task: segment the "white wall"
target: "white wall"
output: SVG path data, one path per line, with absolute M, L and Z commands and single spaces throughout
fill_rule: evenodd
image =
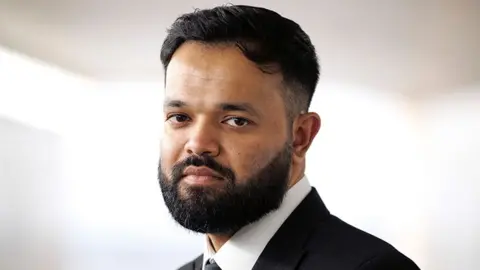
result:
M 424 261 L 425 243 L 423 239 L 425 219 L 422 214 L 425 209 L 421 207 L 424 197 L 423 172 L 420 168 L 421 158 L 417 152 L 416 130 L 412 124 L 412 115 L 415 109 L 405 97 L 377 91 L 356 85 L 348 85 L 337 83 L 321 83 L 312 109 L 319 112 L 323 119 L 322 128 L 309 154 L 307 164 L 307 173 L 332 213 L 350 223 L 382 238 L 393 244 L 400 250 L 420 263 Z
M 62 206 L 64 200 L 62 195 L 64 178 L 62 166 L 63 151 L 61 139 L 55 134 L 30 127 L 0 117 L 0 269 L 59 269 L 63 262 L 62 253 L 62 238 L 65 234 L 62 222 L 64 214 Z
M 156 179 L 161 121 L 162 85 L 153 83 L 100 83 L 87 80 L 5 50 L 0 50 L 0 116 L 15 120 L 14 125 L 0 127 L 2 135 L 21 129 L 32 146 L 49 142 L 51 147 L 20 151 L 23 140 L 8 138 L 16 142 L 17 148 L 1 148 L 4 166 L 23 168 L 23 160 L 12 159 L 20 153 L 31 156 L 31 174 L 0 173 L 2 187 L 9 186 L 15 180 L 16 192 L 28 191 L 29 197 L 9 197 L 10 204 L 21 205 L 20 200 L 27 200 L 29 206 L 19 209 L 23 216 L 36 216 L 35 222 L 43 226 L 33 226 L 37 235 L 44 235 L 44 242 L 54 243 L 53 253 L 56 263 L 45 269 L 172 269 L 202 251 L 202 237 L 185 231 L 172 222 L 163 204 Z M 355 225 L 387 240 L 416 261 L 424 269 L 476 269 L 475 250 L 480 249 L 479 218 L 479 172 L 477 168 L 480 137 L 479 116 L 480 110 L 478 94 L 451 95 L 424 101 L 416 101 L 355 85 L 322 81 L 312 106 L 323 118 L 322 128 L 308 155 L 307 173 L 311 182 L 319 191 L 332 213 Z M 43 189 L 32 188 L 41 175 L 34 166 L 52 148 L 53 158 L 48 160 L 50 173 L 59 176 L 42 178 Z M 2 208 L 0 217 L 12 223 L 11 212 Z M 0 235 L 8 235 L 11 226 L 4 226 Z M 13 262 L 25 261 L 25 254 L 14 258 Z M 54 188 L 53 195 L 45 196 L 44 191 Z M 49 202 L 36 205 L 38 198 Z
M 18 120 L 35 127 L 64 134 L 72 131 L 84 117 L 89 116 L 88 108 L 83 105 L 90 100 L 86 99 L 92 90 L 92 83 L 87 80 L 58 68 L 25 56 L 10 50 L 0 47 L 0 115 Z
M 0 269 L 60 269 L 64 262 L 63 252 L 63 238 L 66 234 L 63 220 L 68 213 L 63 208 L 65 184 L 65 145 L 61 137 L 52 131 L 65 131 L 74 121 L 66 115 L 70 96 L 75 94 L 75 89 L 80 87 L 79 82 L 56 70 L 40 64 L 6 50 L 0 50 Z
M 427 222 L 426 227 L 426 237 L 430 269 L 480 269 L 480 263 L 477 259 L 480 249 L 480 107 L 480 85 L 461 89 L 454 94 L 440 96 L 424 103 L 422 110 L 422 143 L 426 157 L 425 164 L 425 171 L 428 178 L 423 179 L 428 187 L 424 202 L 426 209 L 423 214 Z

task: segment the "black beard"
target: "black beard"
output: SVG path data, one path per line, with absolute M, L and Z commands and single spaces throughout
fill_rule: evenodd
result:
M 235 174 L 232 169 L 223 166 L 215 161 L 212 157 L 207 155 L 197 156 L 191 156 L 173 166 L 170 180 L 162 169 L 160 161 L 158 169 L 158 178 L 165 203 L 175 221 L 187 229 L 200 233 L 221 234 L 233 234 L 241 228 L 260 219 L 270 212 L 279 208 L 288 189 L 289 174 L 291 165 L 292 146 L 287 143 L 282 150 L 262 169 L 241 183 L 237 183 Z M 224 187 L 193 186 L 181 185 L 183 170 L 189 166 L 204 166 L 213 170 L 222 176 L 225 183 Z

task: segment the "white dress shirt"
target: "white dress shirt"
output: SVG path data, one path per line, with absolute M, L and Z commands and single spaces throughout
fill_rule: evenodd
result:
M 214 249 L 206 235 L 206 245 L 205 245 L 202 270 L 205 266 L 208 260 L 213 259 L 222 270 L 247 270 L 252 269 L 264 249 L 270 240 L 288 217 L 312 189 L 305 175 L 301 180 L 288 190 L 280 207 L 276 210 L 268 214 L 258 221 L 242 228 L 236 233 L 215 253 Z

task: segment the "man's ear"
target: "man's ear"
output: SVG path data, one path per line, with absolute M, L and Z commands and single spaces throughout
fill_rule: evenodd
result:
M 295 161 L 299 161 L 304 159 L 306 153 L 318 132 L 321 126 L 321 119 L 318 114 L 313 112 L 300 114 L 296 119 L 293 124 L 293 157 Z

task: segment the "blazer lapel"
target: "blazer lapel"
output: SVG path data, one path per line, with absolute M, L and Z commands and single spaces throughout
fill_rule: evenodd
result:
M 203 266 L 203 254 L 201 255 L 195 259 L 193 267 L 193 270 L 202 270 Z
M 179 270 L 202 270 L 203 262 L 203 254 L 202 254 L 194 260 L 178 269 Z
M 253 268 L 253 270 L 263 270 L 267 269 L 282 270 L 295 270 L 305 253 L 304 247 L 310 236 L 320 221 L 326 219 L 330 214 L 318 194 L 314 187 L 306 197 L 292 213 L 282 225 L 266 246 Z

